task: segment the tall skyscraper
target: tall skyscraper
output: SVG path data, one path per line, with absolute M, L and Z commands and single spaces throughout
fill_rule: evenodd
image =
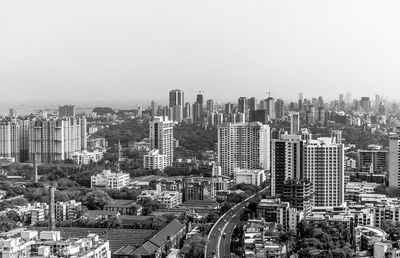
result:
M 203 109 L 201 104 L 196 102 L 193 105 L 193 122 L 201 124 L 203 121 Z
M 304 97 L 303 93 L 299 93 L 298 106 L 298 111 L 302 111 L 303 105 Z
M 59 116 L 62 117 L 71 117 L 75 116 L 75 106 L 73 105 L 66 105 L 62 106 L 59 106 Z
M 398 135 L 396 136 L 391 136 L 389 139 L 388 163 L 388 168 L 389 172 L 388 175 L 389 187 L 400 187 L 400 136 Z
M 257 109 L 257 99 L 255 97 L 251 97 L 248 101 L 249 111 L 252 111 Z
M 319 138 L 316 140 L 309 140 L 303 147 L 303 176 L 312 183 L 312 185 L 314 196 L 314 205 L 317 207 L 327 207 L 340 206 L 344 201 L 344 149 L 343 144 L 332 143 L 332 138 Z
M 149 124 L 149 135 L 150 145 L 151 149 L 158 149 L 160 154 L 166 155 L 166 166 L 171 166 L 173 161 L 173 122 L 166 117 L 160 117 L 156 116 Z
M 179 106 L 183 106 L 184 104 L 184 92 L 182 90 L 176 89 L 175 90 L 171 90 L 169 93 L 169 107 Z
M 224 109 L 226 115 L 232 114 L 233 112 L 234 107 L 232 103 L 226 103 L 225 106 L 225 111 Z
M 198 103 L 203 106 L 204 102 L 204 99 L 202 94 L 200 93 L 196 95 L 196 103 Z
M 206 109 L 207 107 L 207 113 L 210 114 L 214 112 L 215 111 L 214 108 L 214 104 L 213 100 L 209 99 L 211 100 L 207 100 L 207 104 Z
M 246 97 L 240 97 L 238 100 L 238 112 L 240 113 L 247 114 L 249 109 L 248 100 Z
M 225 123 L 218 128 L 218 161 L 221 166 L 223 175 L 232 175 L 234 168 L 249 169 L 255 169 L 262 168 L 265 170 L 270 170 L 270 129 L 268 125 L 263 125 L 257 121 L 252 123 L 238 123 L 234 124 L 230 123 Z
M 169 103 L 170 111 L 169 118 L 173 120 L 174 121 L 181 122 L 183 119 L 184 96 L 184 92 L 182 90 L 176 89 L 175 90 L 171 90 L 169 93 Z
M 300 132 L 300 117 L 299 113 L 295 112 L 292 112 L 290 115 L 290 134 L 299 134 Z
M 360 101 L 360 106 L 364 112 L 369 112 L 371 107 L 371 105 L 369 97 L 362 97 Z
M 9 114 L 10 118 L 17 118 L 17 110 L 15 108 L 11 108 L 10 110 L 9 108 Z
M 28 129 L 29 143 L 29 160 L 33 161 L 36 154 L 37 161 L 43 163 L 51 163 L 58 160 L 72 159 L 72 155 L 74 152 L 81 151 L 87 148 L 87 142 L 86 128 L 87 126 L 85 118 L 62 118 L 58 119 L 45 119 L 30 121 Z
M 186 104 L 185 102 L 184 114 L 183 116 L 185 119 L 192 118 L 192 106 L 191 104 L 187 102 Z
M 12 122 L 2 122 L 0 125 L 0 157 L 10 158 L 14 158 L 16 162 L 20 162 L 20 148 L 19 144 L 20 140 L 20 128 L 19 124 Z
M 271 141 L 271 196 L 279 195 L 283 195 L 283 187 L 284 183 L 288 180 L 298 180 L 303 179 L 302 160 L 303 142 L 300 135 L 282 135 L 280 139 L 275 140 L 275 139 Z
M 275 102 L 274 98 L 270 97 L 268 97 L 266 101 L 266 106 L 267 104 L 266 109 L 270 120 L 271 119 L 275 119 Z
M 156 115 L 158 107 L 156 102 L 155 101 L 151 101 L 151 108 L 150 106 L 151 110 L 151 115 L 154 116 Z
M 275 117 L 278 119 L 279 119 L 283 118 L 284 112 L 284 104 L 283 100 L 279 98 L 279 99 L 276 100 L 275 107 L 275 115 L 276 113 Z

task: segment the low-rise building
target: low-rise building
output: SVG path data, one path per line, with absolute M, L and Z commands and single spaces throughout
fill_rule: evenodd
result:
M 114 200 L 113 202 L 104 206 L 103 210 L 111 212 L 118 212 L 122 215 L 141 215 L 142 213 L 142 207 L 134 201 L 132 200 Z
M 91 152 L 87 151 L 75 152 L 72 154 L 72 159 L 75 164 L 80 164 L 78 165 L 84 164 L 84 165 L 101 161 L 103 158 L 103 153 L 104 152 L 95 150 L 96 151 Z
M 57 202 L 55 205 L 55 217 L 57 221 L 62 221 L 74 219 L 78 218 L 82 210 L 82 206 L 81 202 L 77 202 L 74 200 L 69 200 L 71 201 L 63 202 Z
M 121 172 L 111 172 L 111 170 L 104 170 L 103 172 L 96 175 L 91 176 L 91 187 L 94 188 L 118 189 L 121 189 L 127 186 L 128 186 L 130 179 L 129 174 Z
M 252 184 L 257 186 L 261 186 L 261 185 L 265 180 L 265 174 L 264 170 L 260 169 L 241 169 L 238 168 L 234 169 L 234 178 L 235 184 L 242 184 L 240 183 L 248 184 Z
M 68 257 L 85 258 L 89 257 L 104 258 L 111 258 L 111 253 L 109 247 L 109 242 L 99 238 L 99 235 L 95 234 L 88 234 L 86 238 L 72 238 L 62 239 L 59 231 L 42 231 L 40 232 L 32 230 L 21 231 L 19 236 L 15 235 L 4 239 L 0 239 L 0 257 L 18 257 L 22 258 L 27 257 Z

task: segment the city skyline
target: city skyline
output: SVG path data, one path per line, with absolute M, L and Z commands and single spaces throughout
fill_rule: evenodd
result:
M 327 99 L 332 99 L 342 92 L 352 92 L 356 95 L 372 96 L 377 92 L 391 98 L 400 95 L 400 77 L 397 72 L 400 53 L 397 46 L 400 39 L 397 30 L 400 20 L 396 12 L 400 3 L 392 1 L 384 5 L 371 1 L 356 2 L 340 1 L 325 3 L 320 1 L 258 2 L 252 5 L 239 1 L 232 1 L 188 3 L 183 1 L 170 1 L 122 2 L 118 5 L 107 1 L 90 1 L 83 3 L 42 1 L 33 3 L 27 1 L 20 3 L 7 2 L 0 5 L 1 26 L 0 59 L 0 87 L 7 92 L 7 102 L 16 103 L 56 100 L 60 102 L 79 101 L 139 101 L 151 97 L 157 101 L 163 100 L 168 89 L 177 88 L 183 90 L 190 100 L 193 91 L 205 90 L 205 96 L 219 101 L 228 101 L 240 96 L 266 96 L 268 91 L 285 99 L 296 99 L 299 91 L 304 92 L 306 97 L 322 90 Z

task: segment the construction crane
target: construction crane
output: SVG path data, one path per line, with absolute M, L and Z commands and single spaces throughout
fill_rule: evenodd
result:
M 193 91 L 194 93 L 203 94 L 204 94 L 204 91 L 202 90 L 198 91 Z

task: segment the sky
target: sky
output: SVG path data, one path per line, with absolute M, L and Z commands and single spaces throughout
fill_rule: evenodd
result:
M 120 0 L 116 1 L 90 0 L 45 1 L 37 0 L 15 1 L 0 1 L 0 87 L 3 103 L 97 103 L 109 101 L 115 104 L 157 101 L 161 103 L 167 103 L 169 89 L 184 89 L 186 101 L 194 101 L 196 91 L 204 91 L 205 99 L 213 99 L 217 101 L 231 101 L 243 96 L 265 98 L 270 91 L 272 97 L 296 100 L 300 91 L 308 98 L 322 96 L 326 99 L 337 99 L 340 93 L 352 92 L 352 97 L 373 96 L 378 93 L 389 99 L 397 98 L 400 94 L 400 17 L 399 13 L 400 1 L 338 0 L 333 1 L 263 0 L 240 1 L 234 0 L 203 0 L 199 1 L 177 0 Z

